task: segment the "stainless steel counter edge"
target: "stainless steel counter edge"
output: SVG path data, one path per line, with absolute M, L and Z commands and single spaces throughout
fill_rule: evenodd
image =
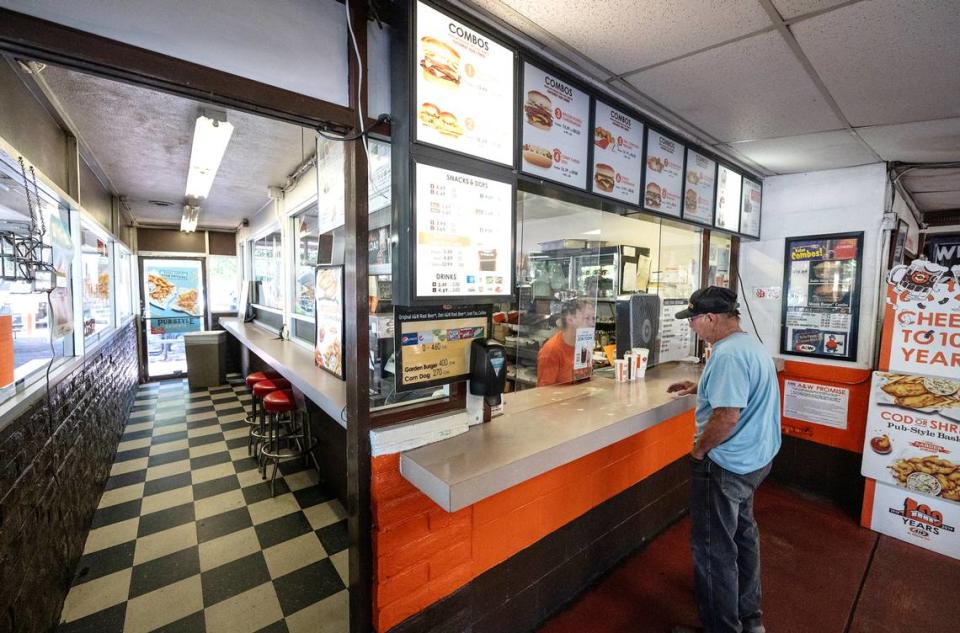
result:
M 220 324 L 244 345 L 281 375 L 343 427 L 346 428 L 346 423 L 342 416 L 346 402 L 346 383 L 316 366 L 311 352 L 291 341 L 282 341 L 277 339 L 276 334 L 256 326 L 245 323 L 237 317 L 219 319 Z

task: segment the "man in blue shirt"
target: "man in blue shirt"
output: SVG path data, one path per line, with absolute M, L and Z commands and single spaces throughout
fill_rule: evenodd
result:
M 692 293 L 687 309 L 676 314 L 677 319 L 689 319 L 692 330 L 703 340 L 712 345 L 712 352 L 698 384 L 687 381 L 671 385 L 667 390 L 677 395 L 697 394 L 696 433 L 692 453 L 691 545 L 693 556 L 696 599 L 701 620 L 707 633 L 765 633 L 761 610 L 759 535 L 752 509 L 754 492 L 770 471 L 772 461 L 780 447 L 780 395 L 775 365 L 763 346 L 740 328 L 738 305 L 735 293 L 729 289 L 712 286 Z M 698 630 L 675 626 L 674 633 Z

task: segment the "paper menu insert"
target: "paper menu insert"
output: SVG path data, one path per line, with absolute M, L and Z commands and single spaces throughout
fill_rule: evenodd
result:
M 419 141 L 511 166 L 513 162 L 514 113 L 514 52 L 494 42 L 482 33 L 418 1 L 415 54 L 416 100 L 413 104 L 416 118 L 416 137 Z
M 593 130 L 594 158 L 592 192 L 634 204 L 639 204 L 643 133 L 643 125 L 635 119 L 598 100 L 595 106 L 594 126 Z
M 524 68 L 522 147 L 521 167 L 524 172 L 582 189 L 586 188 L 588 150 L 590 139 L 588 132 L 590 99 L 587 94 L 573 87 L 568 83 L 526 62 Z
M 720 228 L 736 232 L 739 228 L 742 176 L 720 164 L 718 168 L 717 185 L 717 199 L 715 225 Z
M 683 203 L 683 218 L 707 224 L 712 224 L 714 207 L 714 186 L 716 170 L 716 162 L 691 149 L 687 149 L 686 175 L 685 175 Z
M 685 146 L 648 128 L 645 171 L 644 208 L 677 217 L 681 215 L 683 195 L 683 163 Z

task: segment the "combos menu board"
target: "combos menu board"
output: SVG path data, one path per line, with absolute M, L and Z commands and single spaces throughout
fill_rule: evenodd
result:
M 511 50 L 492 41 L 485 35 L 422 3 L 417 3 L 416 46 L 416 139 L 420 141 L 506 165 L 513 166 L 513 150 L 514 56 Z
M 739 226 L 741 199 L 741 190 L 742 176 L 720 164 L 718 170 L 717 203 L 716 208 L 715 223 L 716 227 L 734 232 L 738 231 Z
M 317 267 L 315 285 L 315 306 L 316 328 L 315 362 L 317 366 L 330 372 L 342 379 L 344 378 L 343 352 L 344 330 L 344 310 L 343 265 L 325 265 Z
M 648 128 L 645 173 L 645 187 L 643 207 L 649 210 L 680 217 L 683 192 L 683 162 L 685 146 Z
M 740 232 L 755 237 L 759 237 L 760 231 L 760 215 L 762 195 L 761 185 L 751 180 L 743 178 L 741 209 L 740 212 Z
M 716 162 L 691 149 L 687 149 L 687 156 L 685 186 L 683 205 L 683 218 L 706 224 L 712 224 L 714 207 L 714 186 L 716 170 Z
M 466 378 L 470 371 L 470 351 L 473 340 L 487 338 L 490 323 L 491 307 L 469 306 L 458 308 L 410 308 L 397 306 L 395 310 L 396 390 L 400 392 L 420 388 L 451 383 Z
M 586 189 L 588 142 L 589 96 L 566 82 L 525 62 L 524 67 L 523 89 L 522 170 L 527 173 L 582 189 Z
M 593 138 L 594 146 L 594 158 L 592 192 L 607 196 L 635 205 L 639 203 L 640 191 L 640 163 L 642 159 L 643 125 L 635 119 L 609 106 L 601 101 L 596 101 Z
M 512 211 L 513 197 L 511 184 L 417 163 L 416 168 L 416 293 L 418 297 L 430 298 L 509 295 L 512 290 Z
M 856 335 L 862 240 L 862 233 L 854 237 L 848 235 L 788 238 L 786 242 L 784 284 L 786 300 L 783 311 L 783 337 L 781 343 L 781 353 L 848 360 L 856 360 Z

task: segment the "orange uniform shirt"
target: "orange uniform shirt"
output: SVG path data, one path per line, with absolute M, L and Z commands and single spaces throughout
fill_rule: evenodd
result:
M 574 358 L 574 347 L 566 344 L 560 331 L 547 341 L 540 349 L 537 359 L 537 387 L 562 383 L 572 383 L 574 378 L 573 364 Z

